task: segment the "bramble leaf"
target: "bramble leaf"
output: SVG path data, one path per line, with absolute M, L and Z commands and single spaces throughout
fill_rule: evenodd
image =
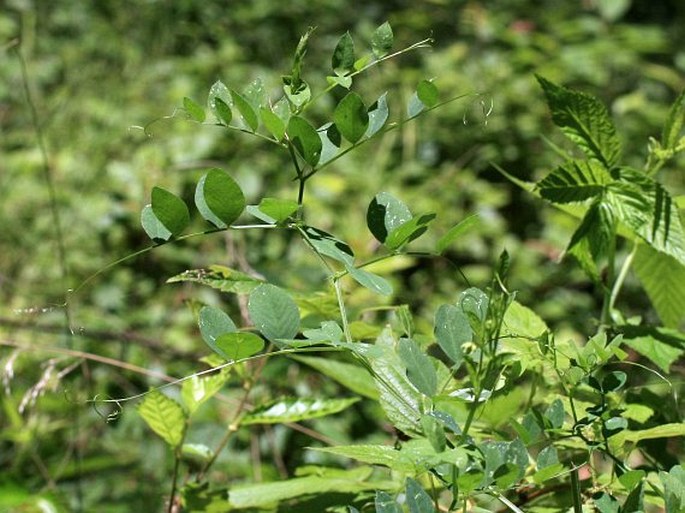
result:
M 601 165 L 591 160 L 586 161 L 574 160 L 565 163 L 557 168 L 536 184 L 541 196 L 550 201 L 558 203 L 580 202 L 602 193 L 606 187 L 613 179 L 607 170 Z
M 640 244 L 633 262 L 633 268 L 659 317 L 664 325 L 669 328 L 680 328 L 685 320 L 685 266 L 674 258 L 664 253 L 659 252 L 648 245 Z M 665 280 L 666 275 L 669 279 Z
M 177 402 L 156 390 L 151 390 L 145 397 L 138 407 L 138 412 L 152 430 L 164 440 L 167 444 L 173 448 L 177 448 L 182 443 L 186 426 L 186 416 L 182 408 Z
M 680 134 L 685 123 L 685 89 L 675 101 L 670 110 L 666 121 L 663 128 L 661 144 L 664 150 L 674 150 L 677 146 L 680 139 Z

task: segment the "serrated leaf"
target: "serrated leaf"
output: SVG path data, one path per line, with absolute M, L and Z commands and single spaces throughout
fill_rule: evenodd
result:
M 671 197 L 662 185 L 650 177 L 639 171 L 628 168 L 621 168 L 621 181 L 613 183 L 609 188 L 608 199 L 616 213 L 617 218 L 627 227 L 657 250 L 671 256 L 685 266 L 685 233 L 682 226 L 678 209 Z
M 138 407 L 138 412 L 152 430 L 164 440 L 171 448 L 176 448 L 182 443 L 186 426 L 186 416 L 181 406 L 175 401 L 156 390 L 151 390 L 145 397 Z
M 376 195 L 369 205 L 367 212 L 367 225 L 370 231 L 379 242 L 384 243 L 389 233 L 412 219 L 412 215 L 407 205 L 390 194 L 386 192 L 381 192 Z
M 572 236 L 566 251 L 577 259 L 581 266 L 595 282 L 599 280 L 599 262 L 608 255 L 610 249 L 614 243 L 616 232 L 616 215 L 612 204 L 604 201 L 595 201 L 588 210 L 580 225 Z
M 344 138 L 354 144 L 360 140 L 366 132 L 369 125 L 369 115 L 361 97 L 356 92 L 349 92 L 338 104 L 335 109 L 333 116 L 334 123 Z
M 200 123 L 204 122 L 206 118 L 205 110 L 195 101 L 188 97 L 183 97 L 183 106 L 186 111 L 192 119 Z
M 463 362 L 463 355 L 462 346 L 464 343 L 471 342 L 473 338 L 473 332 L 466 315 L 458 308 L 452 305 L 441 305 L 436 313 L 434 324 L 434 333 L 437 341 L 440 347 L 453 363 L 452 368 L 457 370 Z
M 261 284 L 250 293 L 248 304 L 249 315 L 256 328 L 270 341 L 277 343 L 278 339 L 290 340 L 296 336 L 299 330 L 300 320 L 299 310 L 290 295 L 282 289 L 270 284 Z
M 321 140 L 316 130 L 304 119 L 298 116 L 292 116 L 289 121 L 286 132 L 288 138 L 302 158 L 313 168 L 319 161 L 322 149 L 322 145 Z
M 435 513 L 436 511 L 433 501 L 428 493 L 423 489 L 419 483 L 412 478 L 408 477 L 406 481 L 406 502 L 409 508 L 409 513 Z
M 659 328 L 632 326 L 619 326 L 620 331 L 623 335 L 623 343 L 636 351 L 650 360 L 666 373 L 668 373 L 672 364 L 682 356 L 685 351 L 685 337 L 680 331 L 666 328 Z
M 171 231 L 167 229 L 154 213 L 151 205 L 147 204 L 141 211 L 141 224 L 148 237 L 155 241 L 168 241 L 172 236 Z
M 206 269 L 201 269 L 189 270 L 168 279 L 166 283 L 187 282 L 193 282 L 202 284 L 224 292 L 244 294 L 248 293 L 259 285 L 264 281 L 241 272 L 221 265 L 213 265 Z
M 436 243 L 436 249 L 438 254 L 442 254 L 453 242 L 466 233 L 467 233 L 476 227 L 480 225 L 480 216 L 477 214 L 472 214 L 463 219 L 447 231 Z
M 621 153 L 621 145 L 616 133 L 615 127 L 605 106 L 596 98 L 590 95 L 558 86 L 540 76 L 535 75 L 543 90 L 554 122 L 570 140 L 576 143 L 591 160 L 595 160 L 608 169 L 612 168 L 619 162 Z
M 274 198 L 263 198 L 260 202 L 259 209 L 271 218 L 277 223 L 282 223 L 286 221 L 297 212 L 299 206 L 297 202 L 293 200 Z
M 351 265 L 347 266 L 347 270 L 351 277 L 361 285 L 375 293 L 386 296 L 392 295 L 393 289 L 391 285 L 387 280 L 380 276 L 360 268 L 359 269 Z
M 378 27 L 375 30 L 372 36 L 371 43 L 372 52 L 376 58 L 380 58 L 386 55 L 392 48 L 394 41 L 394 36 L 393 31 L 389 23 L 386 21 Z
M 199 311 L 198 322 L 201 335 L 206 344 L 215 352 L 226 359 L 231 359 L 224 354 L 217 343 L 218 339 L 224 334 L 236 332 L 237 328 L 231 318 L 224 311 L 212 306 L 205 306 Z
M 664 325 L 669 328 L 680 328 L 685 321 L 685 267 L 673 257 L 657 251 L 648 245 L 642 243 L 638 248 L 633 263 L 633 268 L 659 317 Z M 669 276 L 668 280 L 663 278 Z
M 235 221 L 242 213 L 246 204 L 244 195 L 240 187 L 227 173 L 220 169 L 214 168 L 209 170 L 198 182 L 195 194 L 195 204 L 202 216 L 218 228 L 225 228 Z
M 322 374 L 334 380 L 356 393 L 373 400 L 378 400 L 379 395 L 372 378 L 367 370 L 355 364 L 334 360 L 329 357 L 292 356 L 291 358 L 310 366 Z
M 419 100 L 426 106 L 430 108 L 436 105 L 438 101 L 438 89 L 432 81 L 428 80 L 422 80 L 417 86 L 416 94 Z
M 341 74 L 353 70 L 355 59 L 355 52 L 353 39 L 348 31 L 340 38 L 334 50 L 331 63 L 333 70 Z
M 412 383 L 420 392 L 429 397 L 435 395 L 437 388 L 437 373 L 430 358 L 423 351 L 416 342 L 410 339 L 404 338 L 399 340 L 398 353 L 407 369 L 407 376 Z
M 372 137 L 381 130 L 387 121 L 389 115 L 389 111 L 387 103 L 387 92 L 381 95 L 368 109 L 368 126 L 364 137 L 368 139 Z
M 426 232 L 429 226 L 437 215 L 433 213 L 426 213 L 428 214 L 417 215 L 405 223 L 389 232 L 384 242 L 385 246 L 393 250 L 398 249 L 402 246 L 411 242 Z
M 334 414 L 344 410 L 361 399 L 357 398 L 329 399 L 319 399 L 300 398 L 296 399 L 289 399 L 279 400 L 257 408 L 245 415 L 241 421 L 241 425 L 265 424 L 273 424 L 297 422 L 314 418 L 317 418 Z
M 278 141 L 280 141 L 285 137 L 286 125 L 280 117 L 268 108 L 262 107 L 260 110 L 260 114 L 265 127 L 273 136 Z
M 188 379 L 184 380 L 181 389 L 181 397 L 186 408 L 190 414 L 194 413 L 200 405 L 208 400 L 221 390 L 230 377 L 230 371 L 223 369 L 218 372 L 203 376 L 193 375 Z
M 536 184 L 541 196 L 550 201 L 558 203 L 580 202 L 602 193 L 606 187 L 613 179 L 609 172 L 600 164 L 592 160 L 587 161 L 573 160 L 565 163 L 557 168 Z
M 232 117 L 232 112 L 230 106 L 232 102 L 230 92 L 223 82 L 217 80 L 211 87 L 208 96 L 208 104 L 217 121 L 227 126 L 230 124 Z
M 187 227 L 190 222 L 190 215 L 187 206 L 183 200 L 169 191 L 159 187 L 153 187 L 151 195 L 151 208 L 156 218 L 170 231 L 173 236 L 178 236 Z
M 252 132 L 256 131 L 259 125 L 259 119 L 254 107 L 250 103 L 247 99 L 235 90 L 231 90 L 231 95 L 234 105 L 238 110 L 245 124 Z
M 678 143 L 685 119 L 685 89 L 675 101 L 671 107 L 662 131 L 662 139 L 661 141 L 663 149 L 668 150 L 672 150 L 677 147 Z

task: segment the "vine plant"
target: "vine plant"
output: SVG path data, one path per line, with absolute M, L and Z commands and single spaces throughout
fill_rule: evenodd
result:
M 374 31 L 369 53 L 358 56 L 351 34 L 342 35 L 333 52 L 328 88 L 315 95 L 302 74 L 311 30 L 300 39 L 289 74 L 282 76 L 282 98 L 269 99 L 260 80 L 239 91 L 219 81 L 210 88 L 207 108 L 186 97 L 182 104 L 189 117 L 197 123 L 213 123 L 260 138 L 289 155 L 297 188 L 293 198 L 266 198 L 250 206 L 237 182 L 221 169 L 208 169 L 196 185 L 195 208 L 214 227 L 205 233 L 229 230 L 285 230 L 294 232 L 328 276 L 327 291 L 334 295 L 337 311 L 315 326 L 305 324 L 295 295 L 278 285 L 220 265 L 188 271 L 168 281 L 201 283 L 227 293 L 247 296 L 248 324 L 240 327 L 220 308 L 205 305 L 197 312 L 200 334 L 213 353 L 207 360 L 213 367 L 182 380 L 179 401 L 157 389 L 146 393 L 137 410 L 145 421 L 171 448 L 175 460 L 167 511 L 308 511 L 308 499 L 333 493 L 346 498 L 326 510 L 427 513 L 439 511 L 573 511 L 634 512 L 660 504 L 670 513 L 685 508 L 685 473 L 679 465 L 667 470 L 651 463 L 632 469 L 631 456 L 640 441 L 685 435 L 675 394 L 667 396 L 676 417 L 673 422 L 650 427 L 650 412 L 625 402 L 630 384 L 628 365 L 639 365 L 660 378 L 683 350 L 685 337 L 674 326 L 673 302 L 684 301 L 683 284 L 667 285 L 658 273 L 665 265 L 684 273 L 685 245 L 678 207 L 654 176 L 685 144 L 680 136 L 685 108 L 684 95 L 672 107 L 661 142 L 652 141 L 645 171 L 620 166 L 620 143 L 609 115 L 598 99 L 539 79 L 556 125 L 580 148 L 586 159 L 569 158 L 536 184 L 517 183 L 582 219 L 567 248 L 596 284 L 604 298 L 597 331 L 584 345 L 556 338 L 539 316 L 518 301 L 506 282 L 510 255 L 502 252 L 489 285 L 479 288 L 468 285 L 453 301 L 436 309 L 431 332 L 418 331 L 408 307 L 396 307 L 398 323 L 378 327 L 375 338 L 354 332 L 343 285 L 364 287 L 379 295 L 391 296 L 391 282 L 371 271 L 370 264 L 411 252 L 408 248 L 431 227 L 435 212 L 413 213 L 405 203 L 383 190 L 369 200 L 367 227 L 382 249 L 369 261 L 360 262 L 347 242 L 308 223 L 305 212 L 307 184 L 328 165 L 379 135 L 444 104 L 433 80 L 421 80 L 407 104 L 403 118 L 390 123 L 387 93 L 368 103 L 352 88 L 357 77 L 374 65 L 430 43 L 428 39 L 393 53 L 393 30 L 387 22 Z M 360 464 L 349 468 L 311 467 L 284 481 L 235 485 L 212 481 L 212 471 L 231 437 L 244 426 L 296 422 L 338 413 L 360 400 L 376 400 L 399 435 L 394 444 L 333 446 L 315 450 Z M 251 394 L 269 360 L 293 358 L 345 386 L 352 395 L 346 398 L 292 397 L 249 407 Z M 190 222 L 190 209 L 178 195 L 155 186 L 141 216 L 143 229 L 158 244 L 179 240 Z M 198 407 L 229 385 L 243 390 L 218 447 L 185 443 Z M 621 315 L 615 303 L 630 267 L 634 265 L 666 327 L 650 327 Z M 308 107 L 334 89 L 345 91 L 327 123 L 316 128 L 307 118 Z M 428 253 L 437 257 L 478 220 L 470 215 L 442 235 Z M 511 417 L 489 422 L 491 408 L 503 408 Z M 625 360 L 631 348 L 646 357 L 646 364 Z M 631 247 L 618 270 L 623 238 Z M 251 216 L 256 222 L 236 224 L 242 216 Z

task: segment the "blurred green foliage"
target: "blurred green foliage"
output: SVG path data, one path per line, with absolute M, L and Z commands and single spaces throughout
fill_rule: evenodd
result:
M 400 46 L 431 36 L 436 41 L 432 50 L 405 55 L 363 77 L 360 88 L 374 97 L 387 89 L 407 98 L 421 78 L 434 77 L 441 91 L 476 95 L 446 107 L 339 161 L 315 181 L 307 207 L 323 229 L 333 229 L 362 256 L 372 253 L 365 233 L 359 233 L 369 200 L 381 189 L 399 196 L 417 212 L 443 208 L 437 221 L 444 230 L 474 211 L 485 221 L 448 253 L 472 284 L 486 283 L 494 257 L 505 247 L 514 255 L 509 285 L 553 327 L 573 338 L 591 333 L 599 299 L 582 273 L 558 257 L 576 222 L 508 183 L 491 165 L 492 161 L 524 180 L 535 180 L 562 160 L 546 141 L 570 149 L 552 126 L 533 73 L 598 95 L 610 108 L 623 139 L 627 163 L 644 161 L 648 136 L 657 136 L 669 105 L 685 85 L 685 6 L 678 0 L 589 0 L 553 3 L 536 0 L 386 2 L 372 1 L 353 8 L 344 0 L 234 2 L 178 0 L 163 2 L 5 0 L 0 11 L 0 198 L 0 369 L 7 392 L 0 397 L 0 511 L 41 512 L 41 499 L 58 511 L 156 511 L 166 488 L 169 460 L 162 443 L 150 439 L 136 415 L 82 407 L 88 398 L 133 395 L 161 381 L 130 366 L 173 377 L 189 374 L 205 351 L 193 318 L 197 302 L 220 305 L 223 299 L 204 288 L 163 284 L 167 278 L 188 269 L 220 264 L 251 269 L 294 290 L 315 290 L 322 277 L 285 235 L 266 239 L 259 233 L 205 237 L 162 248 L 95 273 L 147 245 L 138 217 L 155 183 L 192 200 L 193 185 L 205 167 L 228 168 L 253 203 L 264 195 L 292 198 L 294 189 L 284 161 L 257 141 L 210 127 L 199 128 L 174 109 L 185 96 L 201 100 L 215 79 L 239 85 L 261 76 L 269 89 L 277 88 L 300 35 L 314 25 L 318 40 L 305 57 L 313 77 L 320 76 L 340 35 L 347 29 L 366 41 L 379 22 L 390 20 Z M 243 480 L 247 475 L 273 479 L 322 454 L 302 453 L 310 438 L 283 426 L 239 434 L 222 469 L 224 479 Z M 466 286 L 448 261 L 405 258 L 391 268 L 398 293 L 391 303 L 408 303 L 417 320 Z M 332 420 L 325 418 L 307 424 L 323 438 L 345 443 L 377 441 L 378 406 L 364 401 Z M 280 362 L 264 370 L 270 382 L 281 382 L 282 389 L 262 393 L 326 391 L 334 397 L 337 385 L 297 365 Z M 63 231 L 68 275 L 61 272 L 45 169 L 37 143 L 37 133 L 43 133 Z M 231 397 L 202 410 L 202 443 L 219 440 Z M 623 311 L 656 319 L 631 276 L 620 300 Z M 122 369 L 95 360 L 79 364 L 64 351 L 80 351 L 125 363 Z M 683 195 L 684 174 L 673 172 L 662 176 L 674 194 Z M 392 312 L 356 310 L 359 319 L 396 322 Z M 33 125 L 25 87 L 29 87 L 40 127 Z M 264 443 L 262 463 L 252 460 L 250 446 Z M 362 293 L 350 301 L 359 310 L 367 304 Z M 66 310 L 73 336 L 63 336 Z M 240 317 L 241 304 L 222 305 Z M 28 84 L 22 77 L 22 58 L 28 73 Z M 295 262 L 284 275 L 282 261 Z

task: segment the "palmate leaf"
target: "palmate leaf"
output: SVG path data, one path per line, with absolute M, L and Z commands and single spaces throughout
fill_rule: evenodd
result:
M 332 399 L 313 399 L 297 398 L 278 400 L 263 406 L 259 407 L 245 415 L 240 423 L 243 425 L 262 424 L 273 424 L 294 422 L 331 415 L 342 411 L 361 399 L 355 397 L 354 398 Z
M 645 244 L 641 244 L 638 249 L 633 262 L 633 268 L 664 326 L 671 328 L 680 328 L 685 320 L 685 267 L 673 257 L 659 252 Z
M 615 127 L 605 106 L 596 98 L 590 95 L 558 86 L 540 76 L 535 75 L 543 90 L 555 124 L 559 127 L 569 139 L 578 144 L 589 159 L 597 161 L 607 169 L 613 168 L 619 161 L 621 153 L 621 145 L 616 133 Z
M 574 160 L 565 163 L 554 170 L 536 184 L 541 196 L 550 201 L 558 203 L 580 202 L 600 194 L 613 179 L 609 172 L 601 165 L 593 161 Z
M 156 390 L 152 390 L 147 394 L 142 402 L 138 407 L 138 412 L 152 430 L 157 434 L 169 445 L 174 448 L 178 447 L 182 443 L 186 427 L 186 416 L 181 406 L 175 401 Z
M 621 180 L 615 182 L 608 187 L 609 193 L 607 197 L 619 220 L 634 233 L 645 241 L 656 250 L 671 256 L 685 266 L 685 233 L 682 226 L 677 206 L 669 194 L 659 182 L 639 171 L 629 168 L 621 168 Z

